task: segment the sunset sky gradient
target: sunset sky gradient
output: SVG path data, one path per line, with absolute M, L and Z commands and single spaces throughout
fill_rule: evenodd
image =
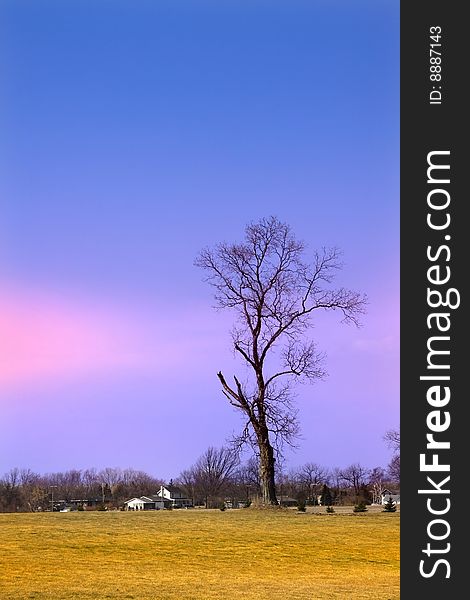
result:
M 318 319 L 313 330 L 320 349 L 327 353 L 327 380 L 297 389 L 303 434 L 297 450 L 287 452 L 288 467 L 310 461 L 333 467 L 358 462 L 370 467 L 387 464 L 391 454 L 381 437 L 399 423 L 399 7 L 398 1 L 189 2 L 8 0 L 0 5 L 0 128 L 0 460 L 0 474 L 17 465 L 43 472 L 87 467 L 132 466 L 169 480 L 187 467 L 210 445 L 221 445 L 241 422 L 222 396 L 215 373 L 243 373 L 229 348 L 231 316 L 213 311 L 211 292 L 193 263 L 200 248 L 220 242 L 241 240 L 246 223 L 273 214 L 284 220 L 311 249 L 334 245 L 343 249 L 345 265 L 336 282 L 369 295 L 369 307 L 360 329 L 340 324 L 337 314 Z

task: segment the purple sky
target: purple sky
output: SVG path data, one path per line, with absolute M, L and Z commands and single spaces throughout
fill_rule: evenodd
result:
M 0 474 L 14 466 L 29 467 L 40 472 L 89 467 L 132 466 L 169 480 L 191 464 L 209 445 L 222 445 L 241 421 L 221 395 L 216 374 L 220 369 L 228 376 L 244 372 L 230 350 L 231 315 L 213 312 L 211 292 L 192 262 L 202 246 L 241 239 L 246 223 L 274 213 L 313 249 L 336 244 L 343 250 L 345 266 L 336 283 L 367 293 L 370 304 L 361 329 L 341 325 L 335 314 L 318 319 L 313 330 L 320 349 L 327 352 L 327 380 L 297 389 L 303 431 L 298 450 L 287 454 L 289 467 L 309 461 L 333 467 L 358 462 L 370 467 L 387 464 L 391 455 L 381 437 L 399 424 L 399 2 L 246 2 L 104 2 L 7 1 L 1 4 L 0 190 Z

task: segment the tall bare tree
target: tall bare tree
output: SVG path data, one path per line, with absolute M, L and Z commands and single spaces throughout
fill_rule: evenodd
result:
M 223 392 L 231 404 L 242 412 L 245 418 L 245 425 L 239 443 L 251 442 L 259 456 L 262 499 L 265 504 L 277 504 L 275 485 L 275 449 L 281 447 L 284 442 L 291 443 L 298 433 L 297 415 L 290 390 L 291 381 L 298 379 L 316 380 L 323 377 L 322 356 L 312 341 L 304 338 L 314 314 L 322 310 L 340 312 L 344 322 L 358 323 L 358 316 L 364 311 L 365 299 L 361 294 L 342 288 L 332 289 L 330 285 L 341 264 L 339 251 L 335 248 L 315 252 L 310 262 L 304 260 L 305 245 L 293 236 L 289 226 L 273 216 L 247 226 L 244 242 L 235 244 L 221 243 L 213 249 L 203 249 L 196 261 L 196 265 L 204 269 L 207 275 L 206 280 L 215 288 L 216 307 L 235 310 L 237 320 L 232 333 L 233 347 L 248 367 L 253 376 L 251 383 L 244 384 L 234 375 L 234 384 L 229 384 L 222 373 L 218 373 Z

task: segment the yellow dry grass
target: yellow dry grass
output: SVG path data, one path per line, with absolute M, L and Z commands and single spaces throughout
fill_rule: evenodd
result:
M 171 600 L 305 600 L 352 599 L 397 600 L 399 596 L 399 513 L 368 512 L 363 514 L 303 514 L 290 510 L 257 511 L 250 508 L 230 511 L 189 510 L 146 512 L 0 514 L 0 600 L 46 599 L 63 600 L 102 600 L 106 599 Z

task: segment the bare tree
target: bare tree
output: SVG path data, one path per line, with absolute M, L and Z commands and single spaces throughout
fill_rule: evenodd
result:
M 233 475 L 234 475 L 239 462 L 238 453 L 232 449 L 223 447 L 219 448 L 209 447 L 197 461 L 192 469 L 195 482 L 195 487 L 205 498 L 206 508 L 213 504 L 216 500 L 220 500 Z
M 194 466 L 181 472 L 177 480 L 177 484 L 181 487 L 185 493 L 187 497 L 191 498 L 193 506 L 196 504 L 196 496 L 197 474 Z
M 386 475 L 384 469 L 380 467 L 376 467 L 371 470 L 369 477 L 369 483 L 371 487 L 372 499 L 373 504 L 381 504 L 383 491 L 385 490 L 385 481 Z
M 392 458 L 390 462 L 387 467 L 387 473 L 389 478 L 396 484 L 400 484 L 400 455 L 396 453 Z
M 9 512 L 13 512 L 19 509 L 22 501 L 22 497 L 20 469 L 15 466 L 0 479 L 0 510 Z
M 260 493 L 261 488 L 260 475 L 259 462 L 256 456 L 252 455 L 237 471 L 236 475 L 238 483 L 245 489 L 246 499 L 247 501 L 251 500 L 255 497 L 258 498 Z
M 83 494 L 84 498 L 90 498 L 93 496 L 98 496 L 101 492 L 101 482 L 96 469 L 94 468 L 84 469 L 82 476 L 82 478 L 84 489 Z
M 28 468 L 22 468 L 19 473 L 23 500 L 24 504 L 23 508 L 32 512 L 35 512 L 47 504 L 47 490 L 45 487 L 44 482 L 39 475 Z
M 149 495 L 154 493 L 164 481 L 154 478 L 145 472 L 131 468 L 122 469 L 120 481 L 115 485 L 113 493 L 115 500 L 136 496 Z
M 83 485 L 82 480 L 82 475 L 80 470 L 73 469 L 67 471 L 53 474 L 54 481 L 60 491 L 61 499 L 69 501 L 73 498 L 76 498 L 82 494 Z
M 384 438 L 389 448 L 393 450 L 394 453 L 399 453 L 400 449 L 400 432 L 397 430 L 390 430 L 385 433 Z
M 300 379 L 312 380 L 321 379 L 325 374 L 322 364 L 323 358 L 312 341 L 304 339 L 314 314 L 320 310 L 340 312 L 344 322 L 358 323 L 358 316 L 364 312 L 365 296 L 343 288 L 331 289 L 330 285 L 341 264 L 339 251 L 335 248 L 316 251 L 308 264 L 303 258 L 305 246 L 293 236 L 289 226 L 273 217 L 246 226 L 245 242 L 236 244 L 221 243 L 213 249 L 203 249 L 195 264 L 207 271 L 206 281 L 215 287 L 216 308 L 233 309 L 238 317 L 232 333 L 233 349 L 243 360 L 253 377 L 250 383 L 244 384 L 234 375 L 234 384 L 229 384 L 222 373 L 218 373 L 223 392 L 231 404 L 243 413 L 246 422 L 238 443 L 250 442 L 259 454 L 262 501 L 266 504 L 277 504 L 275 485 L 275 450 L 280 449 L 285 442 L 292 444 L 299 430 L 296 412 L 290 388 L 292 381 Z M 276 356 L 276 350 L 279 357 L 268 366 L 268 359 Z
M 307 498 L 310 502 L 316 504 L 319 493 L 320 495 L 321 487 L 328 481 L 328 469 L 315 463 L 307 463 L 299 469 L 297 476 L 301 484 L 304 488 L 306 492 Z
M 114 499 L 119 485 L 122 481 L 123 477 L 123 473 L 121 468 L 117 467 L 107 467 L 99 471 L 98 476 L 101 482 L 101 489 L 103 503 L 106 497 L 107 493 L 110 493 L 112 498 Z
M 388 475 L 394 483 L 399 484 L 400 482 L 400 432 L 397 430 L 388 430 L 384 436 L 384 440 L 385 440 L 388 446 L 394 453 L 390 462 L 387 468 Z
M 370 471 L 359 464 L 355 463 L 356 464 L 352 464 L 346 468 L 341 470 L 340 474 L 342 479 L 345 484 L 353 489 L 357 501 L 362 492 L 365 488 L 366 482 L 370 475 Z

